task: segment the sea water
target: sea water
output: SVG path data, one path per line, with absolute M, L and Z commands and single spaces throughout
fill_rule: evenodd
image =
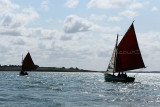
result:
M 0 72 L 0 106 L 3 107 L 150 107 L 155 106 L 160 107 L 160 73 L 151 74 L 153 73 L 137 73 L 139 74 L 132 73 L 127 74 L 136 78 L 134 83 L 119 83 L 105 82 L 103 73 L 87 73 L 73 72 L 75 73 L 67 72 L 68 73 L 60 72 L 29 72 L 29 76 L 18 76 L 19 72 Z

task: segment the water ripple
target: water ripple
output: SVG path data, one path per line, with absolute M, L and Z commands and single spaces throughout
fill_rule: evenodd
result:
M 17 72 L 0 72 L 0 92 L 1 90 L 0 97 L 0 102 L 1 106 L 38 106 L 36 107 L 43 106 L 69 107 L 79 106 L 84 107 L 107 107 L 116 107 L 123 106 L 128 107 L 155 106 L 160 106 L 160 93 L 159 95 L 160 89 L 160 74 L 156 74 L 144 73 L 136 75 L 136 79 L 134 83 L 118 83 L 104 82 L 104 78 L 102 73 L 54 73 L 46 72 L 48 73 L 37 72 L 33 72 L 29 73 L 29 76 L 19 76 Z M 130 73 L 129 76 L 134 76 L 134 73 Z

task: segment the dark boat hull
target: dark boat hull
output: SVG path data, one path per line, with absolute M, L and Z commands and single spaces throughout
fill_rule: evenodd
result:
M 106 82 L 126 82 L 124 83 L 129 82 L 134 82 L 135 78 L 133 77 L 122 77 L 114 76 L 109 74 L 105 74 L 104 77 Z
M 20 71 L 19 75 L 22 76 L 28 75 L 28 73 L 23 71 Z

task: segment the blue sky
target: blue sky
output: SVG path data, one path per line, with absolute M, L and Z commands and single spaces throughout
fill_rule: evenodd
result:
M 20 65 L 21 63 L 21 58 L 22 54 L 25 55 L 29 51 L 35 63 L 40 66 L 71 67 L 77 67 L 82 69 L 95 70 L 103 71 L 106 70 L 114 47 L 117 34 L 124 35 L 131 23 L 135 20 L 134 24 L 137 37 L 144 62 L 147 67 L 145 70 L 159 70 L 160 60 L 160 30 L 159 32 L 160 24 L 160 11 L 159 7 L 160 1 L 156 0 L 152 1 L 148 0 L 31 0 L 0 0 L 0 40 L 1 38 L 0 47 L 0 64 L 5 65 L 5 64 Z M 121 35 L 120 39 L 123 37 Z

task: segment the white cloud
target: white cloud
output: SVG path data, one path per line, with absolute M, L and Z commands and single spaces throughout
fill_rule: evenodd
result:
M 108 18 L 108 21 L 119 21 L 123 19 L 120 17 L 114 17 L 112 16 Z
M 134 4 L 129 5 L 129 9 L 133 9 L 142 8 L 143 6 L 143 4 L 138 2 L 136 3 L 132 3 Z
M 18 31 L 22 29 L 16 29 L 18 30 L 12 29 L 7 29 L 1 28 L 0 31 L 0 35 L 9 36 L 22 36 L 22 31 Z
M 50 40 L 55 39 L 55 40 L 62 34 L 56 30 L 52 29 L 37 28 L 28 28 L 27 30 L 27 28 L 23 31 L 25 32 L 24 36 L 37 38 L 43 40 Z
M 108 9 L 111 8 L 120 8 L 113 12 L 111 10 L 111 17 L 105 15 L 107 12 L 97 12 L 88 16 L 84 16 L 85 18 L 81 17 L 79 13 L 76 13 L 80 16 L 70 15 L 65 18 L 64 23 L 64 31 L 60 31 L 53 29 L 47 29 L 47 27 L 42 25 L 45 23 L 38 23 L 38 27 L 35 26 L 36 19 L 41 18 L 34 8 L 34 7 L 27 8 L 23 8 L 17 4 L 15 4 L 8 0 L 2 0 L 0 3 L 0 12 L 3 14 L 0 14 L 0 38 L 1 36 L 0 49 L 0 64 L 21 64 L 21 55 L 23 54 L 25 55 L 29 50 L 35 63 L 41 66 L 54 66 L 63 67 L 61 66 L 70 67 L 77 67 L 85 69 L 100 70 L 105 70 L 111 57 L 112 52 L 116 41 L 116 33 L 118 33 L 120 29 L 119 25 L 110 27 L 110 21 L 120 21 L 123 16 L 130 18 L 137 16 L 138 14 L 132 10 L 139 8 L 144 7 L 144 4 L 131 4 L 131 0 L 124 0 L 120 1 L 116 0 L 108 1 L 110 0 L 91 0 L 89 4 L 88 3 L 88 8 L 94 8 L 92 7 Z M 158 58 L 160 51 L 159 45 L 160 45 L 160 32 L 148 32 L 146 33 L 138 33 L 137 37 L 144 61 L 147 67 L 148 66 L 147 70 L 154 68 L 154 70 L 158 70 L 160 65 L 156 62 L 160 62 Z M 51 23 L 55 24 L 56 20 L 58 24 L 58 22 L 56 19 L 48 18 L 47 23 Z M 73 8 L 79 4 L 76 3 L 70 3 L 66 7 Z M 122 12 L 116 17 L 114 15 L 126 8 L 130 10 Z M 62 17 L 58 19 L 61 21 L 60 25 L 63 25 Z M 153 8 L 153 12 L 157 10 Z M 47 2 L 45 6 L 48 6 Z M 121 8 L 120 7 L 125 7 Z
M 79 4 L 79 0 L 67 0 L 66 4 L 64 5 L 67 6 L 69 8 L 74 8 Z
M 45 0 L 41 2 L 41 8 L 45 10 L 46 11 L 48 11 L 49 7 L 48 6 L 48 2 L 49 4 L 48 0 Z
M 90 0 L 90 1 L 87 6 L 88 8 L 92 8 L 93 7 L 106 9 L 113 8 L 118 8 L 126 6 L 126 3 L 129 1 L 127 0 Z
M 0 0 L 0 14 L 1 12 L 0 16 L 9 12 L 15 9 L 19 9 L 19 5 L 13 3 L 9 0 Z
M 88 21 L 85 19 L 79 17 L 75 15 L 69 15 L 71 16 L 67 16 L 64 22 L 64 30 L 66 33 L 70 33 L 81 32 L 92 30 L 91 29 L 93 25 L 93 24 Z
M 73 33 L 80 32 L 84 32 L 92 30 L 95 30 L 105 32 L 112 32 L 120 30 L 120 28 L 118 27 L 103 27 L 88 21 L 88 20 L 85 19 L 75 15 L 71 15 L 67 16 L 64 22 L 64 32 L 67 33 Z
M 2 55 L 2 58 L 3 58 L 3 55 L 7 54 L 7 53 L 9 53 L 10 50 L 9 46 L 6 45 L 6 44 L 2 43 L 0 44 L 0 53 L 2 53 L 0 56 Z M 3 54 L 3 55 L 2 54 Z M 5 59 L 4 60 L 5 60 Z
M 61 40 L 65 41 L 72 40 L 72 36 L 62 35 L 61 38 Z
M 90 20 L 101 21 L 105 19 L 106 17 L 107 19 L 107 16 L 103 14 L 101 15 L 91 14 L 90 19 L 89 17 Z
M 136 12 L 129 10 L 127 10 L 120 13 L 120 15 L 122 15 L 128 18 L 129 19 L 136 17 L 138 14 Z
M 158 58 L 157 58 L 160 54 L 160 46 L 159 48 L 160 42 L 159 43 L 160 39 L 160 32 L 147 32 L 145 33 L 137 33 L 137 38 L 139 43 L 140 49 L 142 53 L 142 56 L 144 60 L 145 65 L 148 66 L 147 69 L 148 70 L 153 70 L 153 68 L 157 70 L 159 69 L 159 63 L 156 63 L 160 61 L 160 59 Z
M 20 45 L 25 45 L 27 43 L 21 38 L 15 38 L 15 40 L 13 42 L 14 44 L 19 46 Z
M 1 23 L 0 21 L 1 25 L 2 26 L 8 28 L 13 28 L 13 29 L 24 26 L 25 25 L 31 22 L 35 19 L 39 17 L 40 16 L 36 13 L 38 12 L 33 11 L 35 10 L 31 8 L 25 8 L 27 9 L 23 9 L 21 13 L 16 13 L 12 14 L 14 13 L 9 13 L 4 15 L 4 19 L 2 19 Z
M 5 15 L 1 16 L 0 17 L 2 20 L 0 22 L 0 33 L 1 35 L 14 36 L 20 36 L 25 35 L 26 31 L 25 33 L 26 29 L 25 26 L 30 23 L 32 22 L 39 17 L 38 13 L 32 8 L 26 8 L 22 9 L 18 12 L 8 12 L 3 14 Z
M 154 12 L 154 11 L 158 11 L 158 8 L 154 6 L 155 7 L 152 7 L 151 11 Z

